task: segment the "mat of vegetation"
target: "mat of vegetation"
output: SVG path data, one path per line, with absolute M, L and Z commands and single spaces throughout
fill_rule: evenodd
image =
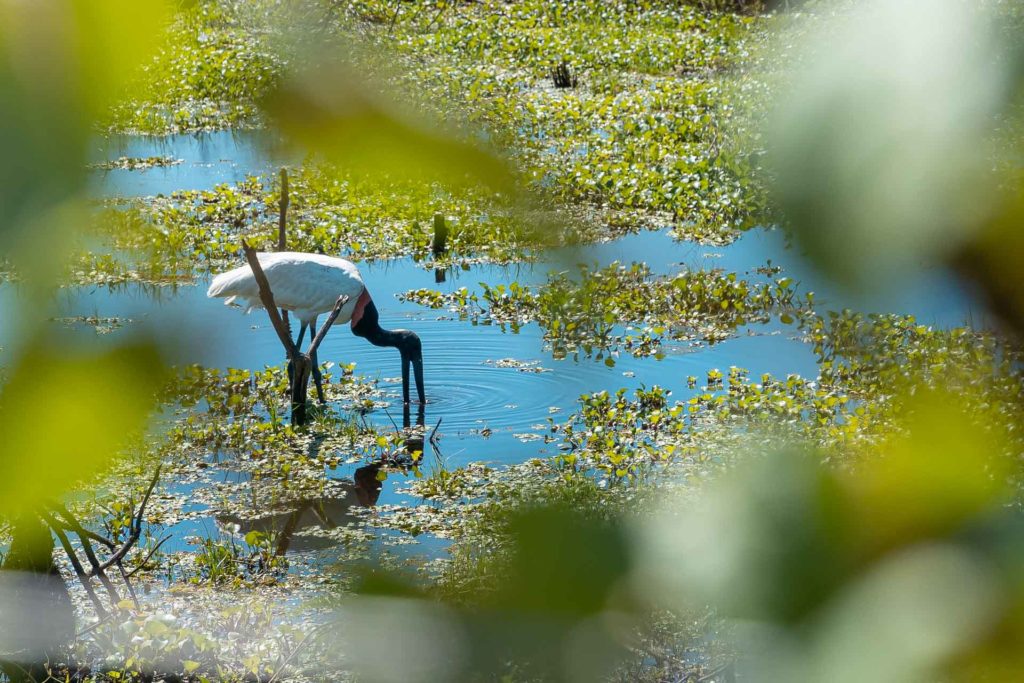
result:
M 752 49 L 763 41 L 766 19 L 681 5 L 628 3 L 622 7 L 581 0 L 569 2 L 476 3 L 405 6 L 382 2 L 326 3 L 313 34 L 327 41 L 358 40 L 357 69 L 380 80 L 376 87 L 400 93 L 422 119 L 461 122 L 464 132 L 511 157 L 534 193 L 530 202 L 482 191 L 361 176 L 350 169 L 310 162 L 293 171 L 294 230 L 289 233 L 291 249 L 366 258 L 427 257 L 432 217 L 439 213 L 449 221 L 451 248 L 445 262 L 515 261 L 549 245 L 594 241 L 637 229 L 671 227 L 676 237 L 721 243 L 763 220 L 763 192 L 754 180 L 758 148 L 744 130 L 742 113 L 754 106 L 759 88 L 750 73 Z M 256 105 L 274 90 L 292 63 L 313 58 L 297 49 L 295 18 L 285 22 L 281 8 L 263 3 L 224 3 L 206 0 L 183 12 L 169 30 L 166 47 L 140 77 L 137 99 L 114 111 L 114 129 L 146 133 L 187 132 L 263 124 Z M 172 282 L 219 267 L 237 255 L 239 237 L 271 243 L 276 184 L 272 179 L 256 178 L 206 192 L 177 192 L 168 197 L 134 201 L 100 213 L 96 229 L 105 246 L 91 248 L 72 269 L 70 280 L 81 283 Z M 310 9 L 297 24 L 305 26 L 316 12 Z
M 482 283 L 480 295 L 463 288 L 449 294 L 427 289 L 412 290 L 402 295 L 403 300 L 416 302 L 433 309 L 445 309 L 475 323 L 496 324 L 516 332 L 527 322 L 539 322 L 554 356 L 595 357 L 612 367 L 619 353 L 664 358 L 666 343 L 685 342 L 691 345 L 714 343 L 732 336 L 738 328 L 778 317 L 788 324 L 794 321 L 797 310 L 808 310 L 814 296 L 799 296 L 791 278 L 783 277 L 767 282 L 751 282 L 734 274 L 715 270 L 686 271 L 673 277 L 653 277 L 645 263 L 634 263 L 629 266 L 614 263 L 604 268 L 581 267 L 571 278 L 566 272 L 550 274 L 547 282 L 535 291 L 514 282 L 507 286 Z

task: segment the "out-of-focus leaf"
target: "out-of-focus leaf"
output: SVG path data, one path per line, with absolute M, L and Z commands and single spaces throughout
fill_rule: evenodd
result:
M 680 509 L 668 508 L 664 514 L 643 522 L 636 531 L 639 566 L 636 578 L 637 590 L 682 608 L 714 602 L 727 615 L 745 619 L 767 619 L 785 622 L 802 619 L 844 581 L 851 569 L 837 503 L 839 490 L 834 479 L 810 458 L 786 450 L 769 457 L 755 459 L 711 486 Z
M 593 615 L 605 609 L 617 585 L 627 574 L 629 562 L 624 539 L 616 527 L 583 516 L 560 507 L 526 510 L 513 520 L 511 529 L 515 544 L 512 563 L 506 580 L 497 597 L 498 606 L 511 609 L 577 616 Z
M 65 349 L 34 347 L 19 357 L 0 394 L 0 512 L 7 514 L 38 504 L 39 500 L 55 496 L 78 479 L 91 473 L 117 453 L 131 436 L 140 432 L 148 417 L 162 373 L 162 362 L 153 345 L 142 343 L 94 353 Z
M 66 643 L 69 636 L 74 635 L 74 626 L 66 616 L 72 608 L 67 589 L 60 575 L 37 571 L 17 571 L 5 566 L 4 571 L 0 571 L 0 655 L 7 661 L 16 658 L 23 662 L 30 662 L 45 659 L 47 653 Z M 47 541 L 50 540 L 49 530 L 37 522 Z M 50 550 L 47 546 L 45 555 L 50 556 Z
M 774 173 L 774 193 L 785 218 L 813 257 L 843 281 L 863 287 L 890 287 L 902 271 L 940 260 L 970 235 L 984 217 L 994 184 L 991 177 L 993 116 L 1005 103 L 1009 61 L 999 58 L 999 41 L 989 24 L 983 3 L 943 0 L 930 2 L 923 17 L 921 3 L 911 0 L 873 0 L 837 10 L 832 20 L 814 28 L 794 74 L 778 88 L 779 99 L 768 129 L 769 161 Z
M 348 600 L 336 614 L 337 626 L 326 635 L 338 644 L 328 650 L 333 657 L 345 652 L 345 666 L 354 668 L 360 672 L 360 679 L 373 683 L 410 683 L 458 680 L 466 661 L 466 636 L 461 625 L 449 609 L 435 602 L 379 596 L 362 596 Z
M 985 417 L 961 411 L 956 396 L 921 389 L 899 400 L 907 415 L 888 440 L 843 469 L 827 468 L 814 459 L 791 454 L 754 458 L 709 485 L 692 500 L 638 524 L 636 589 L 679 609 L 712 603 L 725 615 L 747 623 L 749 633 L 741 648 L 755 660 L 751 666 L 767 681 L 918 680 L 949 668 L 967 656 L 979 671 L 1020 670 L 1019 639 L 1024 630 L 1024 587 L 1019 574 L 1024 553 L 1019 512 L 1008 506 L 1014 464 L 1005 460 L 1006 444 L 977 423 Z
M 1020 170 L 1005 181 L 1006 191 L 993 216 L 955 258 L 955 262 L 962 272 L 980 285 L 987 298 L 988 307 L 1010 324 L 1018 336 L 1024 335 L 1024 289 L 1020 277 L 1020 268 L 1024 260 L 1024 176 L 1024 170 Z M 1018 152 L 1024 154 L 1024 147 Z
M 759 643 L 763 655 L 758 662 L 759 680 L 791 683 L 825 681 L 833 682 L 930 680 L 990 628 L 997 613 L 996 591 L 991 568 L 967 551 L 956 547 L 927 545 L 902 551 L 870 568 L 865 575 L 850 580 L 804 633 L 806 640 L 797 646 L 778 633 L 772 634 L 777 640 Z
M 0 162 L 0 249 L 25 278 L 41 281 L 51 280 L 63 252 L 65 237 L 79 224 L 54 221 L 52 211 L 83 191 L 87 145 L 95 123 L 119 97 L 147 54 L 157 48 L 156 34 L 170 15 L 171 0 L 132 1 L 42 0 L 31 2 L 0 0 L 0 121 L 0 149 L 5 150 Z
M 911 417 L 904 433 L 880 446 L 876 455 L 843 479 L 849 498 L 851 523 L 858 541 L 869 553 L 933 537 L 940 538 L 960 530 L 1007 499 L 1007 464 L 995 456 L 1006 449 L 958 409 L 956 396 L 924 392 L 903 401 Z
M 154 53 L 157 43 L 155 38 L 170 20 L 175 3 L 170 0 L 106 0 L 99 2 L 84 0 L 72 0 L 70 9 L 75 33 L 74 38 L 75 64 L 78 71 L 77 84 L 81 91 L 82 100 L 95 117 L 103 117 L 115 101 L 124 95 L 124 89 L 138 72 L 140 66 Z
M 410 117 L 402 105 L 376 92 L 356 76 L 351 65 L 335 61 L 319 64 L 313 69 L 291 74 L 265 105 L 287 135 L 304 148 L 317 151 L 344 168 L 365 173 L 384 173 L 390 176 L 439 181 L 458 186 L 474 183 L 485 185 L 496 191 L 511 191 L 514 187 L 513 174 L 505 161 L 458 135 L 424 123 L 421 118 Z
M 625 646 L 637 609 L 627 585 L 629 559 L 621 525 L 592 518 L 561 504 L 510 510 L 501 523 L 514 545 L 500 555 L 502 581 L 443 609 L 426 597 L 415 601 L 418 591 L 392 574 L 371 574 L 362 582 L 361 595 L 394 596 L 389 601 L 361 597 L 343 610 L 346 615 L 356 614 L 378 602 L 389 610 L 391 622 L 378 627 L 400 641 L 413 629 L 410 638 L 418 642 L 435 629 L 420 620 L 432 614 L 440 633 L 460 636 L 444 646 L 460 652 L 445 680 L 476 681 L 504 670 L 510 663 L 550 681 L 594 681 L 613 670 L 626 654 Z M 349 652 L 359 652 L 355 663 L 360 675 L 374 681 L 426 680 L 404 660 L 388 661 L 374 648 L 350 647 Z M 360 621 L 359 630 L 366 630 L 366 618 Z M 436 664 L 426 660 L 427 671 Z

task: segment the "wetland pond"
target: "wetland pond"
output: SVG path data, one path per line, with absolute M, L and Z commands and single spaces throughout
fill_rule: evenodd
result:
M 950 328 L 971 318 L 972 300 L 953 278 L 941 273 L 923 273 L 908 279 L 899 292 L 874 300 L 853 300 L 817 277 L 777 230 L 753 229 L 729 246 L 707 246 L 673 240 L 667 230 L 637 232 L 609 242 L 553 251 L 536 262 L 507 267 L 482 265 L 448 272 L 444 282 L 435 283 L 435 273 L 407 258 L 357 264 L 379 309 L 384 327 L 413 329 L 422 337 L 428 402 L 422 418 L 428 432 L 437 424 L 445 468 L 480 462 L 499 467 L 558 453 L 541 439 L 550 418 L 560 420 L 575 410 L 580 394 L 660 385 L 682 400 L 699 390 L 688 387 L 688 376 L 705 377 L 710 369 L 746 368 L 753 375 L 817 377 L 815 356 L 795 325 L 772 322 L 741 327 L 733 337 L 712 345 L 667 346 L 662 360 L 621 353 L 613 367 L 589 358 L 555 358 L 545 344 L 540 325 L 527 322 L 515 333 L 496 324 L 476 324 L 451 313 L 400 300 L 398 294 L 421 288 L 480 291 L 480 284 L 543 284 L 550 270 L 571 270 L 575 264 L 646 263 L 654 275 L 667 275 L 686 269 L 723 269 L 756 282 L 768 280 L 757 268 L 771 264 L 798 283 L 800 292 L 815 291 L 817 306 L 829 309 L 852 308 L 863 311 L 912 313 L 924 324 Z M 207 279 L 192 284 L 161 288 L 85 286 L 60 290 L 61 315 L 128 320 L 170 335 L 180 320 L 186 319 L 203 338 L 193 340 L 177 363 L 256 370 L 283 363 L 283 351 L 263 311 L 247 314 L 206 297 Z M 280 158 L 257 132 L 224 132 L 197 136 L 111 137 L 96 149 L 97 165 L 124 157 L 170 159 L 174 163 L 133 170 L 118 168 L 95 170 L 93 190 L 98 196 L 149 196 L 184 189 L 206 189 L 253 175 L 273 173 L 277 166 L 295 159 Z M 354 505 L 414 505 L 420 502 L 401 492 L 402 477 L 391 476 L 375 491 L 376 478 L 365 462 L 348 462 L 325 472 L 333 488 L 326 505 L 301 505 L 289 519 L 260 516 L 260 504 L 253 499 L 252 509 L 214 515 L 200 502 L 186 504 L 187 519 L 170 528 L 169 550 L 185 550 L 188 536 L 208 537 L 224 527 L 241 533 L 265 525 L 345 524 Z M 392 349 L 373 347 L 351 334 L 346 325 L 334 328 L 320 348 L 320 361 L 355 365 L 355 372 L 379 381 L 387 406 L 359 416 L 383 429 L 402 419 L 398 354 Z M 218 466 L 215 452 L 199 478 L 164 482 L 168 494 L 189 497 L 199 486 L 243 484 L 248 475 Z M 293 542 L 289 550 L 330 558 L 330 548 L 307 539 Z M 444 541 L 421 537 L 415 551 L 432 555 L 441 551 Z M 15 285 L 0 285 L 0 302 L 19 295 Z M 87 327 L 81 334 L 102 340 Z M 0 332 L 1 347 L 11 330 Z

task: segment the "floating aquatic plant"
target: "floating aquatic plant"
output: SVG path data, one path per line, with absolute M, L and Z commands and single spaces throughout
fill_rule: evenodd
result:
M 535 290 L 515 283 L 492 286 L 482 282 L 480 295 L 463 288 L 446 294 L 424 288 L 404 293 L 401 299 L 437 309 L 444 308 L 476 323 L 495 324 L 517 331 L 526 323 L 536 321 L 545 329 L 545 338 L 556 355 L 573 354 L 596 357 L 614 365 L 612 353 L 627 352 L 637 356 L 662 355 L 665 340 L 711 343 L 730 337 L 739 326 L 767 321 L 777 314 L 792 323 L 793 313 L 808 302 L 797 295 L 795 283 L 785 276 L 766 283 L 755 283 L 739 278 L 736 274 L 711 270 L 685 271 L 673 277 L 654 277 L 645 264 L 622 265 L 614 263 L 604 268 L 581 267 L 576 277 L 561 272 L 549 276 L 548 282 Z M 637 333 L 625 331 L 630 325 L 640 328 Z

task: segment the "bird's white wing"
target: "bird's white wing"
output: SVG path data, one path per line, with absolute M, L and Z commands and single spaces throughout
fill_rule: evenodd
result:
M 349 299 L 336 322 L 346 322 L 350 319 L 357 300 L 363 289 L 362 280 L 354 264 L 343 259 L 313 254 L 289 252 L 258 254 L 260 261 L 278 306 L 295 312 L 298 318 L 305 321 L 332 310 L 339 295 L 347 295 Z M 250 268 L 246 265 L 219 275 L 213 280 L 208 291 L 210 297 L 235 297 L 247 300 L 250 308 L 260 305 L 258 286 Z

